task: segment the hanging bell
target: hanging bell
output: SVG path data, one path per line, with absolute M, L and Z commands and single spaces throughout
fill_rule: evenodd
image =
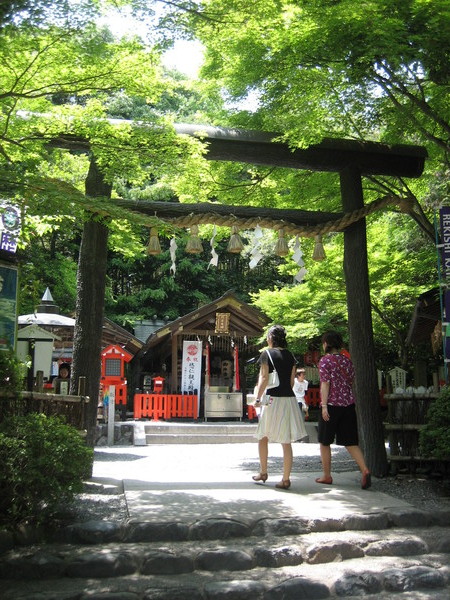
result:
M 203 248 L 199 237 L 198 236 L 198 232 L 199 230 L 197 225 L 193 225 L 190 229 L 190 236 L 187 242 L 185 249 L 187 253 L 196 254 L 203 252 Z
M 285 237 L 284 230 L 285 229 L 281 228 L 278 233 L 278 239 L 275 246 L 275 253 L 277 256 L 284 257 L 288 255 L 289 251 L 289 249 L 287 241 Z
M 232 226 L 231 232 L 231 236 L 227 248 L 227 252 L 238 254 L 244 249 L 244 245 L 242 240 L 239 234 L 239 230 L 237 226 Z
M 152 227 L 150 231 L 150 235 L 149 242 L 147 246 L 147 254 L 152 255 L 157 255 L 161 253 L 161 248 L 158 236 L 158 233 L 156 228 Z
M 321 236 L 320 234 L 315 236 L 315 245 L 312 257 L 314 259 L 312 260 L 320 261 L 325 260 L 326 256 L 322 240 L 322 234 Z

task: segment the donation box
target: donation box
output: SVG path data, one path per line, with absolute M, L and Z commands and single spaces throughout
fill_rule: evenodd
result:
M 127 381 L 125 377 L 125 363 L 127 363 L 134 357 L 120 346 L 114 345 L 110 345 L 103 350 L 101 354 L 101 385 L 103 392 L 108 391 L 110 386 L 115 386 L 115 404 L 127 405 Z

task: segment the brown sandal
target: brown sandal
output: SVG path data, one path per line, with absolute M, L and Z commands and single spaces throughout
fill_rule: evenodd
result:
M 288 480 L 283 480 L 275 485 L 276 488 L 281 489 L 289 489 L 291 485 L 290 479 L 286 479 Z
M 268 474 L 266 473 L 260 473 L 257 475 L 252 476 L 252 479 L 256 482 L 260 482 L 265 483 L 268 478 Z
M 315 482 L 321 484 L 331 485 L 333 482 L 333 480 L 331 476 L 329 477 L 319 477 L 315 479 Z

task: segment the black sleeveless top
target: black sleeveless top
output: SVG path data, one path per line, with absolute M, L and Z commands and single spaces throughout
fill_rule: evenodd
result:
M 278 387 L 269 389 L 267 393 L 274 397 L 296 397 L 290 383 L 292 369 L 296 363 L 295 359 L 291 352 L 287 349 L 271 348 L 263 351 L 258 360 L 258 364 L 268 364 L 269 368 L 269 373 L 273 371 L 272 363 L 269 358 L 267 352 L 269 352 L 279 376 L 280 384 Z

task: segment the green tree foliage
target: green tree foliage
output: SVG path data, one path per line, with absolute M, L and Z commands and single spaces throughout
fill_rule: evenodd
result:
M 377 367 L 384 371 L 395 365 L 407 368 L 412 359 L 411 348 L 406 346 L 406 339 L 417 295 L 429 289 L 436 284 L 436 257 L 434 247 L 425 235 L 418 234 L 413 222 L 405 215 L 392 212 L 372 217 L 368 222 L 368 242 L 369 272 Z M 287 328 L 291 342 L 299 352 L 305 352 L 311 340 L 317 338 L 329 327 L 340 330 L 346 340 L 347 334 L 347 306 L 344 274 L 342 266 L 343 234 L 332 234 L 323 237 L 326 259 L 320 262 L 312 261 L 312 240 L 302 241 L 305 265 L 308 272 L 303 283 L 289 285 L 273 291 L 265 290 L 252 294 L 253 301 L 274 321 L 282 322 Z M 285 268 L 293 274 L 295 265 L 287 263 Z
M 202 76 L 215 79 L 232 99 L 239 100 L 255 92 L 259 103 L 254 111 L 235 111 L 229 122 L 236 125 L 280 132 L 293 147 L 306 146 L 325 137 L 350 137 L 396 143 L 425 143 L 429 153 L 426 178 L 414 183 L 379 177 L 364 181 L 366 200 L 375 195 L 388 193 L 415 198 L 415 209 L 410 215 L 432 240 L 434 233 L 426 200 L 427 184 L 446 168 L 450 134 L 448 96 L 450 43 L 448 34 L 449 6 L 447 0 L 370 0 L 356 4 L 353 0 L 329 1 L 259 0 L 252 2 L 210 0 L 206 2 L 189 3 L 189 11 L 184 3 L 177 3 L 177 8 L 186 11 L 180 17 L 181 25 L 195 32 L 206 48 L 206 62 Z M 307 188 L 298 194 L 302 204 L 316 202 L 324 208 L 323 197 Z
M 85 22 L 94 13 L 99 2 L 98 0 L 78 0 L 76 4 L 67 0 L 3 0 L 0 6 L 0 26 L 11 25 L 39 25 L 46 22 L 51 21 L 55 23 L 59 21 L 65 23 L 69 15 L 73 19 L 76 17 L 79 23 Z
M 290 1 L 260 0 L 250 4 L 235 0 L 225 3 L 218 0 L 197 3 L 198 11 L 189 16 L 207 49 L 206 75 L 220 78 L 234 97 L 241 98 L 252 89 L 258 90 L 262 109 L 257 115 L 271 126 L 278 124 L 277 130 L 285 132 L 294 143 L 305 144 L 329 135 L 354 133 L 363 136 L 387 133 L 390 126 L 398 125 L 394 136 L 397 142 L 400 131 L 416 137 L 420 135 L 443 149 L 448 150 L 448 105 L 445 92 L 449 82 L 449 39 L 448 34 L 449 8 L 447 0 L 370 0 L 360 3 L 349 0 Z

